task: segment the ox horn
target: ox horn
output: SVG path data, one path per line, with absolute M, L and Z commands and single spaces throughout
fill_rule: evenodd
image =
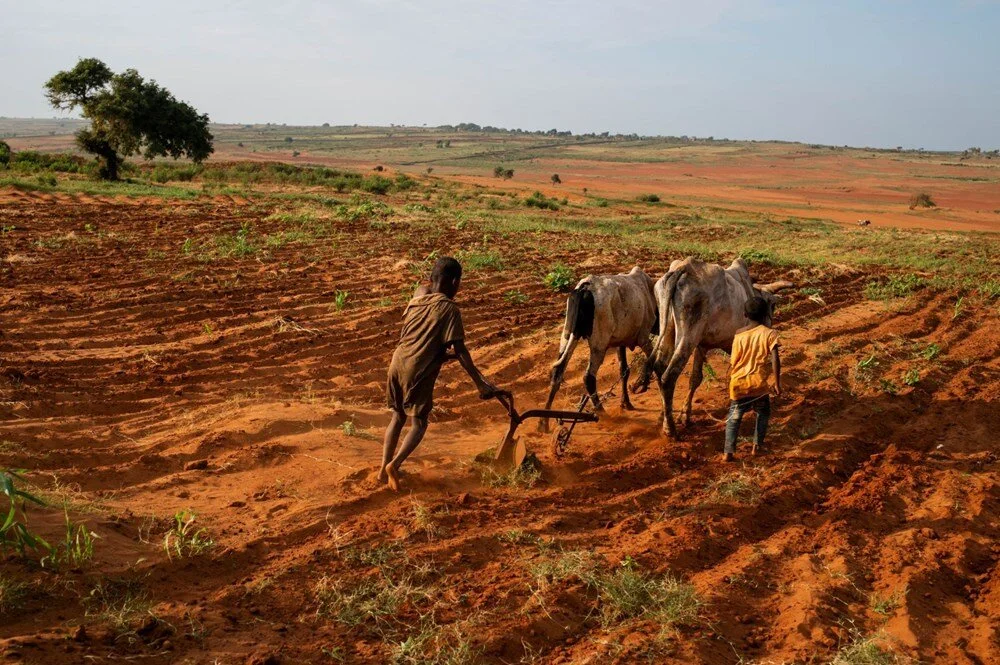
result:
M 762 292 L 775 293 L 783 289 L 794 288 L 794 283 L 786 280 L 781 280 L 762 285 L 754 283 L 754 288 Z

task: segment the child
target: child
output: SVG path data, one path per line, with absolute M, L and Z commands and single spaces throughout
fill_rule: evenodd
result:
M 505 393 L 484 378 L 475 366 L 464 342 L 464 331 L 461 315 L 453 299 L 459 289 L 462 269 L 458 261 L 449 256 L 437 259 L 430 276 L 430 284 L 419 288 L 405 310 L 401 336 L 388 370 L 387 389 L 387 403 L 393 414 L 385 433 L 383 456 L 378 478 L 380 482 L 387 482 L 395 492 L 399 489 L 399 467 L 420 443 L 426 430 L 433 403 L 433 389 L 442 365 L 446 360 L 457 358 L 474 382 L 482 399 Z M 395 451 L 407 415 L 411 425 L 400 450 Z M 454 354 L 446 353 L 451 348 Z
M 724 461 L 733 462 L 736 441 L 743 415 L 751 409 L 756 413 L 754 453 L 762 452 L 770 414 L 770 404 L 768 380 L 773 373 L 775 395 L 781 395 L 781 381 L 778 333 L 766 325 L 770 313 L 768 303 L 760 297 L 752 297 L 745 305 L 745 313 L 750 323 L 738 331 L 734 337 L 731 355 L 731 366 L 730 391 L 731 403 L 726 428 Z

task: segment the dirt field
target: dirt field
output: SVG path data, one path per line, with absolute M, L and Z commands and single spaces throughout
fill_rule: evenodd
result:
M 0 646 L 7 659 L 30 663 L 156 662 L 171 663 L 767 663 L 1000 662 L 1000 501 L 995 434 L 1000 423 L 1000 330 L 997 300 L 968 290 L 928 287 L 888 301 L 867 299 L 867 285 L 885 278 L 886 268 L 825 265 L 754 268 L 758 279 L 791 278 L 799 287 L 778 313 L 787 386 L 773 416 L 771 454 L 751 458 L 742 442 L 735 468 L 719 464 L 727 361 L 710 355 L 713 372 L 696 399 L 695 422 L 682 442 L 669 443 L 660 435 L 658 394 L 639 395 L 636 412 L 621 414 L 613 397 L 599 424 L 579 426 L 565 458 L 553 458 L 548 437 L 524 426 L 525 440 L 541 461 L 541 476 L 492 477 L 474 458 L 498 442 L 506 426 L 499 404 L 481 402 L 458 367 L 443 371 L 429 434 L 405 470 L 403 494 L 394 494 L 373 482 L 386 417 L 382 386 L 404 302 L 432 252 L 489 247 L 490 253 L 467 255 L 469 270 L 459 297 L 476 361 L 525 406 L 542 402 L 566 296 L 543 287 L 538 269 L 560 260 L 581 274 L 625 270 L 637 263 L 657 275 L 677 256 L 618 242 L 610 235 L 571 236 L 550 230 L 503 231 L 454 211 L 426 213 L 423 226 L 384 218 L 321 217 L 323 233 L 298 242 L 280 201 L 225 195 L 170 201 L 8 190 L 0 198 L 2 299 L 0 461 L 19 469 L 52 507 L 29 510 L 31 526 L 52 542 L 62 542 L 65 513 L 97 534 L 92 560 L 54 569 L 27 564 L 11 552 L 0 568 Z M 193 510 L 204 551 L 169 549 L 174 515 Z M 566 408 L 580 394 L 584 354 L 579 352 L 557 404 Z M 671 603 L 654 613 L 620 599 L 672 588 Z M 609 359 L 598 385 L 610 389 L 616 370 Z

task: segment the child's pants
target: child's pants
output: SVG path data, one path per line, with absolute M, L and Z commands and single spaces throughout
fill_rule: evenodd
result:
M 768 395 L 757 396 L 731 401 L 726 427 L 725 453 L 730 454 L 735 453 L 736 442 L 743 416 L 752 409 L 756 413 L 755 434 L 755 444 L 758 448 L 762 448 L 767 430 L 770 413 L 770 399 Z

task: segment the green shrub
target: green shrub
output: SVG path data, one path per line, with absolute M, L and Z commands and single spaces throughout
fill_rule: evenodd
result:
M 393 181 L 381 175 L 374 175 L 364 178 L 359 187 L 361 190 L 378 195 L 383 195 L 389 192 L 393 185 Z
M 911 196 L 909 203 L 909 208 L 912 210 L 918 207 L 927 208 L 936 207 L 936 203 L 932 199 L 930 195 L 924 192 L 922 192 Z
M 543 278 L 543 284 L 548 288 L 554 291 L 567 291 L 574 281 L 574 275 L 572 269 L 561 263 L 554 264 Z
M 657 203 L 661 200 L 659 196 L 655 194 L 644 194 L 637 197 L 637 200 L 641 202 L 653 203 Z
M 7 167 L 9 165 L 11 157 L 11 150 L 9 144 L 3 141 L 0 141 L 0 163 L 3 167 Z
M 551 199 L 545 196 L 541 192 L 537 191 L 524 200 L 524 204 L 529 207 L 533 207 L 541 209 L 557 210 L 559 209 L 559 205 L 556 199 Z

